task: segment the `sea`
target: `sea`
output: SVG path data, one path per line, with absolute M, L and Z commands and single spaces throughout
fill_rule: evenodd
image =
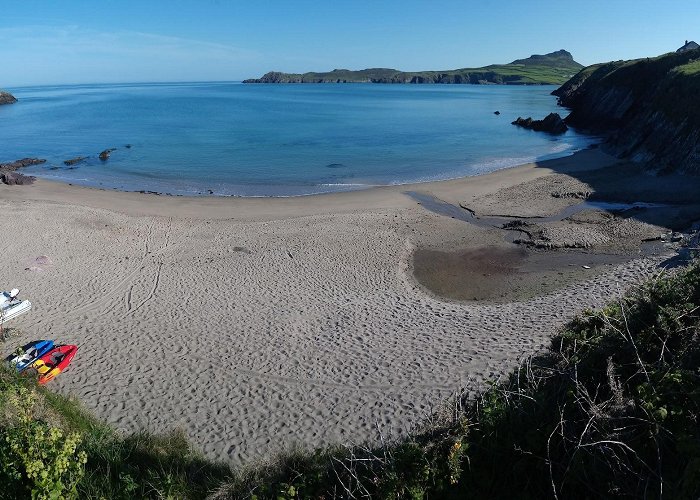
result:
M 149 191 L 178 195 L 251 196 L 296 196 L 471 176 L 525 163 L 565 156 L 591 145 L 596 139 L 571 130 L 559 136 L 525 130 L 510 124 L 517 116 L 541 118 L 551 112 L 566 113 L 551 94 L 555 86 L 348 84 L 273 85 L 230 82 L 111 84 L 16 87 L 8 89 L 20 100 L 16 104 L 0 106 L 0 163 L 26 157 L 46 158 L 46 163 L 24 169 L 24 173 L 61 182 L 127 191 Z M 70 167 L 64 161 L 81 155 L 89 158 Z M 97 158 L 101 150 L 115 148 L 106 162 Z

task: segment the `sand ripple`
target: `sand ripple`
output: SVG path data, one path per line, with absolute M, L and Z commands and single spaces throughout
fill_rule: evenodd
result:
M 408 268 L 417 228 L 440 224 L 439 217 L 418 208 L 316 216 L 265 222 L 208 221 L 155 217 L 133 217 L 100 210 L 27 201 L 20 206 L 22 217 L 5 217 L 5 232 L 13 237 L 0 242 L 5 264 L 0 272 L 0 283 L 20 287 L 35 309 L 14 324 L 25 333 L 18 341 L 47 337 L 81 346 L 71 368 L 52 383 L 53 389 L 77 396 L 89 410 L 127 432 L 143 428 L 160 431 L 180 426 L 208 456 L 239 463 L 270 454 L 292 444 L 319 445 L 332 442 L 357 442 L 376 437 L 375 425 L 390 434 L 398 435 L 426 416 L 437 403 L 464 386 L 473 388 L 504 371 L 523 355 L 543 346 L 555 329 L 581 308 L 599 305 L 655 269 L 655 260 L 640 260 L 620 265 L 580 286 L 519 304 L 483 305 L 445 302 L 426 295 L 413 281 Z M 28 258 L 51 256 L 42 273 L 26 272 Z M 17 203 L 0 202 L 4 215 L 18 210 Z M 464 237 L 478 238 L 478 228 L 467 228 Z

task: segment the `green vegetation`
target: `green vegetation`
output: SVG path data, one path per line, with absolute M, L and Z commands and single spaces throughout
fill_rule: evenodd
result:
M 700 126 L 700 101 L 697 97 L 700 92 L 700 49 L 629 61 L 618 61 L 585 68 L 553 94 L 559 96 L 561 104 L 573 110 L 566 120 L 567 124 L 595 133 L 607 135 L 606 146 L 609 151 L 634 160 L 644 162 L 656 171 L 699 173 L 700 142 L 697 137 Z
M 467 68 L 443 71 L 404 72 L 393 69 L 375 68 L 356 71 L 344 69 L 337 69 L 330 72 L 312 72 L 301 74 L 270 72 L 258 79 L 245 80 L 244 83 L 404 83 L 483 84 L 487 83 L 498 84 L 532 85 L 537 84 L 561 84 L 565 82 L 581 69 L 582 65 L 574 61 L 570 53 L 562 50 L 544 55 L 534 55 L 529 58 L 517 60 L 508 64 L 487 66 L 480 68 Z
M 609 127 L 624 125 L 629 121 L 637 121 L 643 119 L 642 114 L 660 112 L 673 123 L 685 122 L 693 131 L 700 127 L 700 105 L 697 97 L 700 87 L 700 50 L 691 50 L 686 52 L 666 54 L 658 57 L 598 64 L 585 68 L 553 94 L 560 96 L 563 104 L 574 109 L 570 121 L 575 124 L 580 121 L 583 126 L 590 125 L 589 121 L 608 122 Z M 610 99 L 617 95 L 619 99 Z
M 687 64 L 677 67 L 673 70 L 678 74 L 686 76 L 697 76 L 700 72 L 700 61 L 694 61 Z
M 546 352 L 523 363 L 504 383 L 495 384 L 475 401 L 455 400 L 422 429 L 406 439 L 374 446 L 337 447 L 310 452 L 296 451 L 280 456 L 275 462 L 238 471 L 205 460 L 191 450 L 182 434 L 121 436 L 83 411 L 76 402 L 35 387 L 32 380 L 3 371 L 0 377 L 0 480 L 5 486 L 0 497 L 13 499 L 18 492 L 38 498 L 194 498 L 324 498 L 533 498 L 656 498 L 697 499 L 700 491 L 700 265 L 696 264 L 673 275 L 658 277 L 599 311 L 587 311 L 564 328 Z
M 158 436 L 146 433 L 123 436 L 82 409 L 77 401 L 52 393 L 37 385 L 32 378 L 19 376 L 7 370 L 0 370 L 0 478 L 0 499 L 31 498 L 35 499 L 82 498 L 203 498 L 219 485 L 230 480 L 231 474 L 229 467 L 206 460 L 192 449 L 184 435 L 180 431 Z

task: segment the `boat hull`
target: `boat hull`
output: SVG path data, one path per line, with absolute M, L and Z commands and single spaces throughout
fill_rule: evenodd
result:
M 2 305 L 2 310 L 0 313 L 0 325 L 25 313 L 31 310 L 32 306 L 31 301 L 25 300 L 16 304 L 10 305 Z
M 40 340 L 23 346 L 24 353 L 13 357 L 9 360 L 10 365 L 14 367 L 18 372 L 22 372 L 24 370 L 41 357 L 54 348 L 54 342 L 51 340 Z
M 38 383 L 43 385 L 51 380 L 67 368 L 77 351 L 77 346 L 73 345 L 64 345 L 55 348 L 45 354 L 31 365 L 38 374 Z

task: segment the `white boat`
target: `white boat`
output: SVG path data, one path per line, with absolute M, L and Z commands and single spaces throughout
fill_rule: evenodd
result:
M 0 293 L 0 325 L 16 317 L 29 311 L 32 306 L 31 302 L 27 300 L 22 300 L 18 298 L 19 291 L 18 289 L 14 289 L 9 292 L 4 292 Z

